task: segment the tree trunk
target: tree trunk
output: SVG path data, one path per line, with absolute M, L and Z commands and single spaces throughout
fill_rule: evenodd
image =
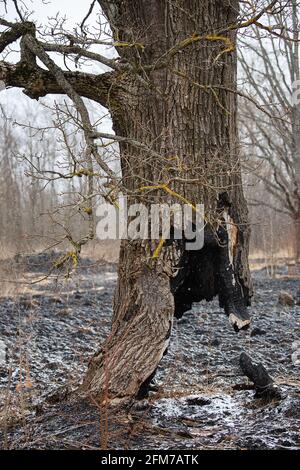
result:
M 115 134 L 147 144 L 150 151 L 122 142 L 120 147 L 123 181 L 130 195 L 129 202 L 142 202 L 149 206 L 152 202 L 179 203 L 186 199 L 193 204 L 205 203 L 205 246 L 199 251 L 186 251 L 184 241 L 169 240 L 159 252 L 157 257 L 152 257 L 159 240 L 124 240 L 121 245 L 118 286 L 116 291 L 111 335 L 91 361 L 84 383 L 84 389 L 92 395 L 104 399 L 132 397 L 144 390 L 168 346 L 174 314 L 179 317 L 195 302 L 204 299 L 211 300 L 216 294 L 236 330 L 249 326 L 249 318 L 246 310 L 251 294 L 251 284 L 248 266 L 248 250 L 249 232 L 246 203 L 242 191 L 236 121 L 236 96 L 234 92 L 236 84 L 236 51 L 232 50 L 222 53 L 226 47 L 223 40 L 217 40 L 214 36 L 219 29 L 237 20 L 238 1 L 189 0 L 185 2 L 170 2 L 158 0 L 146 0 L 115 2 L 102 0 L 100 3 L 111 24 L 115 38 L 122 41 L 143 43 L 145 48 L 119 48 L 120 55 L 143 67 L 145 81 L 131 78 L 128 95 L 124 97 L 124 107 L 111 108 Z M 211 34 L 211 39 L 195 41 L 170 58 L 166 66 L 150 69 L 150 65 L 160 63 L 161 57 L 177 43 L 198 34 Z M 230 32 L 228 38 L 235 44 L 235 32 Z M 159 185 L 160 189 L 141 189 Z
M 298 264 L 300 270 L 300 103 L 294 103 L 292 109 L 292 148 L 293 154 L 292 156 L 294 164 L 295 183 L 293 193 L 295 205 L 295 211 L 293 215 L 294 227 L 294 254 L 296 265 Z M 291 57 L 291 77 L 292 85 L 297 82 L 299 85 L 300 77 L 299 43 L 299 31 L 298 8 L 297 0 L 292 0 L 292 15 L 293 35 L 294 43 L 290 50 L 292 50 Z
M 295 210 L 293 214 L 294 232 L 294 256 L 296 264 L 300 265 L 300 103 L 294 106 L 293 111 L 293 156 L 295 164 L 295 185 L 293 194 L 294 196 L 294 200 Z M 299 67 L 299 61 L 298 64 Z
M 300 267 L 300 216 L 293 218 L 294 236 L 294 258 L 296 263 L 296 267 L 298 264 L 298 270 Z

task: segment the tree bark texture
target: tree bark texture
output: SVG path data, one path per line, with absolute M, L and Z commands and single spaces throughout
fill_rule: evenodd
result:
M 294 106 L 292 115 L 293 117 L 292 129 L 293 131 L 293 153 L 295 176 L 295 182 L 293 194 L 294 198 L 294 203 L 295 209 L 292 215 L 294 228 L 294 256 L 296 263 L 300 264 L 300 103 Z M 298 63 L 298 68 L 299 66 L 299 60 Z
M 110 398 L 135 396 L 154 371 L 168 346 L 174 314 L 179 317 L 196 301 L 211 300 L 216 294 L 236 330 L 249 326 L 249 318 L 246 310 L 251 294 L 251 283 L 248 266 L 249 230 L 246 205 L 242 189 L 236 119 L 236 48 L 226 51 L 226 41 L 216 38 L 217 31 L 236 22 L 238 13 L 238 1 L 189 0 L 172 2 L 158 0 L 114 1 L 98 0 L 111 25 L 115 40 L 143 44 L 145 47 L 118 48 L 119 55 L 141 69 L 146 82 L 133 77 L 128 82 L 128 90 L 116 106 L 110 105 L 116 135 L 142 142 L 151 150 L 147 151 L 125 142 L 120 142 L 122 173 L 123 181 L 130 196 L 129 202 L 143 202 L 148 205 L 154 202 L 178 203 L 182 202 L 178 195 L 193 204 L 205 203 L 205 246 L 199 251 L 186 251 L 182 241 L 167 241 L 155 259 L 153 255 L 158 241 L 123 240 L 121 247 L 118 284 L 114 301 L 114 311 L 111 335 L 91 361 L 84 383 L 84 389 L 96 397 Z M 190 44 L 174 55 L 167 54 L 175 45 L 189 39 Z M 234 46 L 236 32 L 225 34 Z M 192 41 L 198 35 L 210 35 L 210 39 Z M 164 56 L 167 63 L 162 66 Z

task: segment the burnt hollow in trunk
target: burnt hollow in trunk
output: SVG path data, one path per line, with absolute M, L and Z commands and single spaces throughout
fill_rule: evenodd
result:
M 182 250 L 182 255 L 178 267 L 178 273 L 171 281 L 171 292 L 173 293 L 175 302 L 175 317 L 180 318 L 187 311 L 191 308 L 193 303 L 203 300 L 210 301 L 218 294 L 220 307 L 223 308 L 235 330 L 247 329 L 250 324 L 250 318 L 246 308 L 250 305 L 250 293 L 249 289 L 235 273 L 230 251 L 234 251 L 234 247 L 229 246 L 233 241 L 229 239 L 230 233 L 222 215 L 223 210 L 230 210 L 230 204 L 226 193 L 222 193 L 219 197 L 218 209 L 221 217 L 219 227 L 214 231 L 210 226 L 206 226 L 204 232 L 204 245 L 202 249 L 193 251 Z M 244 231 L 240 229 L 240 237 Z M 182 240 L 183 246 L 186 240 Z
M 248 329 L 250 325 L 250 318 L 247 308 L 250 304 L 250 291 L 235 274 L 230 257 L 229 235 L 223 220 L 223 222 L 215 233 L 208 225 L 205 229 L 204 245 L 202 249 L 193 251 L 184 249 L 186 241 L 184 238 L 179 242 L 171 239 L 167 241 L 167 245 L 177 244 L 177 248 L 182 254 L 177 266 L 178 271 L 175 277 L 170 279 L 170 283 L 171 291 L 174 297 L 174 317 L 181 318 L 185 312 L 192 308 L 193 303 L 203 301 L 201 300 L 211 301 L 214 297 L 218 296 L 220 306 L 224 311 L 236 332 L 243 330 Z M 156 369 L 141 385 L 137 395 L 138 400 L 146 397 L 151 389 L 151 383 L 155 376 Z M 167 346 L 164 353 L 167 354 Z
M 242 285 L 237 283 L 234 279 L 234 275 L 232 266 L 229 260 L 228 252 L 227 233 L 223 227 L 218 230 L 218 240 L 210 233 L 206 240 L 205 246 L 200 251 L 184 251 L 181 259 L 177 276 L 171 280 L 171 290 L 174 296 L 175 304 L 175 317 L 180 318 L 187 311 L 191 309 L 193 303 L 203 300 L 210 301 L 218 294 L 220 306 L 230 318 L 236 331 L 248 328 L 250 323 L 250 318 L 246 307 L 250 305 L 248 288 L 244 289 Z M 240 328 L 238 325 L 238 319 L 240 323 Z

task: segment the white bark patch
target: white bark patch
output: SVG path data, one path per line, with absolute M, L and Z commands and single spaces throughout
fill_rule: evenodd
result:
M 229 315 L 229 320 L 230 324 L 234 327 L 236 326 L 238 330 L 240 330 L 244 328 L 246 326 L 250 324 L 250 319 L 243 320 L 237 317 L 236 315 L 232 313 L 232 314 Z

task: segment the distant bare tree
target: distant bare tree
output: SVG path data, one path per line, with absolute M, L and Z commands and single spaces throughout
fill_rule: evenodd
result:
M 60 157 L 60 141 L 53 128 L 42 133 L 33 127 L 33 123 L 42 122 L 45 112 L 34 113 L 29 107 L 22 111 L 26 116 L 26 125 L 18 121 L 18 112 L 14 112 L 15 121 L 10 118 L 11 110 L 1 107 L 0 124 L 0 212 L 1 219 L 0 235 L 3 248 L 8 247 L 15 251 L 26 249 L 34 245 L 38 248 L 46 247 L 50 243 L 58 244 L 64 240 L 63 231 L 51 222 L 51 216 L 61 208 L 60 220 L 67 220 L 71 202 L 73 203 L 76 193 L 85 192 L 79 184 L 70 186 L 70 179 L 58 182 L 55 178 L 49 178 L 48 173 L 55 173 L 55 166 Z M 71 220 L 72 232 L 79 233 L 77 229 L 78 222 Z M 66 163 L 72 173 L 72 164 L 68 159 Z M 51 242 L 47 239 L 51 231 Z M 81 178 L 77 179 L 81 182 Z
M 0 217 L 1 221 L 0 230 L 0 235 L 2 242 L 12 245 L 18 246 L 21 239 L 22 225 L 22 204 L 20 186 L 20 181 L 18 177 L 17 162 L 16 157 L 19 143 L 16 137 L 11 123 L 6 118 L 4 109 L 2 107 L 0 110 L 2 116 L 0 116 L 1 123 L 0 138 Z
M 252 160 L 251 169 L 263 183 L 271 198 L 257 198 L 257 194 L 252 197 L 252 203 L 259 206 L 272 207 L 276 212 L 288 215 L 292 221 L 294 228 L 294 258 L 300 263 L 300 104 L 293 101 L 293 85 L 300 77 L 299 35 L 300 17 L 299 0 L 293 0 L 274 13 L 275 22 L 280 31 L 280 35 L 270 35 L 266 32 L 266 38 L 262 37 L 260 26 L 253 26 L 255 41 L 251 38 L 240 38 L 240 62 L 243 73 L 243 80 L 252 96 L 266 112 L 261 112 L 248 100 L 242 100 L 240 108 L 240 117 L 243 139 L 248 160 Z M 271 19 L 264 29 L 271 28 Z

